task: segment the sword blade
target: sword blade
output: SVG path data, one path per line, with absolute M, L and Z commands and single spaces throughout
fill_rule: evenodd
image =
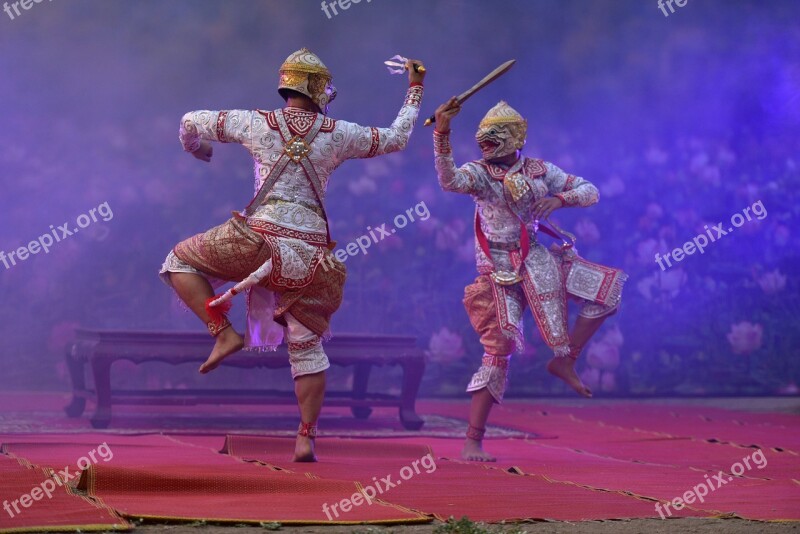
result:
M 457 97 L 458 102 L 461 104 L 481 89 L 489 84 L 501 76 L 506 72 L 515 64 L 515 60 L 512 59 L 504 63 L 495 69 L 472 87 Z
M 503 63 L 466 91 L 456 97 L 456 98 L 460 105 L 480 90 L 491 83 L 504 74 L 514 65 L 516 60 L 512 59 Z M 428 126 L 431 124 L 435 123 L 435 115 L 432 115 L 425 121 L 424 126 Z

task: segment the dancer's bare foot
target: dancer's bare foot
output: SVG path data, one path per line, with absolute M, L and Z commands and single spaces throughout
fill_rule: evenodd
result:
M 294 456 L 292 462 L 317 462 L 317 458 L 315 454 L 315 444 L 313 439 L 307 436 L 297 435 Z
M 464 460 L 480 462 L 495 462 L 496 458 L 483 450 L 481 441 L 479 441 L 467 438 L 464 445 L 461 455 Z
M 205 374 L 217 368 L 224 359 L 229 356 L 242 349 L 244 345 L 244 339 L 231 326 L 222 331 L 218 334 L 214 348 L 205 363 L 200 366 L 199 371 L 201 374 Z
M 575 370 L 575 360 L 569 357 L 561 357 L 555 356 L 547 363 L 547 369 L 550 373 L 559 378 L 581 395 L 588 398 L 592 397 L 592 392 L 581 380 L 578 376 Z

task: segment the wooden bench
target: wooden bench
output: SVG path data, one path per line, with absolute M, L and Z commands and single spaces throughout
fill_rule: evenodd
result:
M 134 331 L 79 329 L 74 343 L 67 347 L 66 359 L 73 386 L 73 398 L 65 410 L 70 417 L 80 417 L 84 412 L 87 398 L 96 400 L 96 411 L 90 420 L 93 428 L 106 428 L 110 425 L 113 404 L 143 405 L 250 404 L 261 403 L 296 404 L 293 391 L 198 389 L 139 390 L 111 390 L 111 367 L 116 360 L 127 360 L 137 364 L 150 361 L 165 362 L 173 365 L 191 363 L 198 365 L 206 360 L 214 341 L 207 333 L 183 332 Z M 353 390 L 326 392 L 325 406 L 348 406 L 356 418 L 367 419 L 375 406 L 398 407 L 400 420 L 405 429 L 418 430 L 424 423 L 415 410 L 415 403 L 425 365 L 424 355 L 417 346 L 415 337 L 401 336 L 338 334 L 323 345 L 332 365 L 354 366 Z M 223 366 L 242 368 L 289 368 L 288 355 L 285 345 L 273 352 L 234 355 L 223 362 Z M 367 392 L 371 367 L 384 365 L 400 365 L 403 373 L 400 396 Z M 86 364 L 91 368 L 94 390 L 86 387 Z

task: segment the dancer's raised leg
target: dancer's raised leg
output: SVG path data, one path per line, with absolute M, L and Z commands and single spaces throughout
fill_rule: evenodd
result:
M 216 326 L 208 313 L 205 306 L 208 299 L 214 296 L 213 289 L 207 279 L 201 275 L 195 273 L 181 272 L 169 272 L 170 282 L 181 300 L 208 326 L 211 333 L 216 339 L 216 343 L 206 362 L 201 365 L 199 371 L 204 374 L 218 367 L 224 358 L 240 350 L 243 346 L 245 340 L 231 326 L 230 322 L 226 319 Z
M 561 357 L 555 356 L 547 363 L 547 369 L 550 373 L 559 378 L 581 395 L 588 398 L 592 396 L 590 388 L 583 383 L 575 370 L 576 361 L 583 348 L 604 322 L 611 314 L 593 318 L 578 316 L 570 337 L 570 352 L 568 357 Z

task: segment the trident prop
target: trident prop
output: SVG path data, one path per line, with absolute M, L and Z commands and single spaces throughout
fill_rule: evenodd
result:
M 391 74 L 403 74 L 407 69 L 406 63 L 410 60 L 400 55 L 396 55 L 384 62 L 388 69 Z M 426 72 L 425 66 L 414 64 L 414 68 L 415 72 Z

